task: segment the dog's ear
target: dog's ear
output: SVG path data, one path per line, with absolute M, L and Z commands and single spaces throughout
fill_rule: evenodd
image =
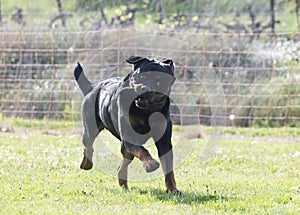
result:
M 131 64 L 136 64 L 141 63 L 146 60 L 149 60 L 147 58 L 143 57 L 136 56 L 133 56 L 129 57 L 127 60 L 126 58 L 126 62 L 130 63 Z
M 161 63 L 172 65 L 174 64 L 172 60 L 170 59 L 166 59 L 168 60 L 165 60 Z
M 168 60 L 165 60 L 161 63 L 168 64 L 169 65 L 173 73 L 174 71 L 174 66 L 175 68 L 174 62 L 170 59 L 166 59 Z

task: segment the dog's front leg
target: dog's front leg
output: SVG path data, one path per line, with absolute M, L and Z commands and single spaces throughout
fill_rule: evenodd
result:
M 173 154 L 171 140 L 171 133 L 172 131 L 171 122 L 169 122 L 165 133 L 161 139 L 155 143 L 158 150 L 158 153 L 162 167 L 165 177 L 165 184 L 167 189 L 166 192 L 170 194 L 180 194 L 180 190 L 179 192 L 177 188 L 173 169 Z
M 154 171 L 159 168 L 159 162 L 158 162 L 154 159 L 152 157 L 148 151 L 142 146 L 132 144 L 126 141 L 123 141 L 123 144 L 127 152 L 130 153 L 142 161 L 143 165 L 144 169 L 145 167 L 146 172 L 150 172 Z

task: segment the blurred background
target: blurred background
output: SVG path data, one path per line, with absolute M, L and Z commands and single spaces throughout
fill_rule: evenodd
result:
M 173 120 L 176 124 L 194 124 L 211 125 L 214 111 L 228 126 L 254 127 L 300 127 L 300 121 L 300 21 L 299 17 L 300 0 L 221 0 L 122 0 L 111 1 L 107 0 L 40 0 L 36 2 L 28 0 L 0 0 L 0 98 L 0 110 L 3 117 L 17 117 L 38 119 L 49 118 L 68 120 L 80 118 L 79 110 L 82 97 L 78 96 L 79 92 L 73 79 L 73 71 L 76 61 L 82 62 L 89 78 L 96 82 L 112 76 L 125 76 L 132 68 L 124 63 L 124 59 L 134 54 L 141 54 L 160 59 L 167 57 L 173 58 L 177 66 L 176 74 L 177 80 L 173 95 L 175 100 L 171 108 Z M 208 93 L 208 85 L 220 90 Z M 223 100 L 219 103 L 212 101 L 211 96 L 215 93 L 212 98 Z

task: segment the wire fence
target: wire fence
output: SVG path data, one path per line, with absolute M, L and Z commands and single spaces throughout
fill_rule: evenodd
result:
M 100 81 L 111 76 L 124 76 L 132 70 L 131 66 L 125 63 L 125 59 L 132 55 L 143 55 L 159 59 L 172 58 L 176 65 L 176 76 L 177 80 L 173 88 L 171 113 L 175 124 L 194 124 L 199 122 L 205 125 L 211 125 L 214 118 L 223 119 L 226 125 L 243 126 L 267 126 L 271 127 L 288 126 L 300 126 L 300 37 L 299 33 L 258 34 L 226 33 L 218 34 L 210 33 L 164 32 L 140 32 L 130 29 L 109 29 L 111 30 L 48 32 L 29 32 L 13 31 L 1 32 L 0 39 L 0 53 L 1 57 L 0 68 L 0 94 L 1 98 L 0 109 L 3 116 L 33 118 L 80 119 L 80 104 L 83 97 L 73 78 L 73 70 L 77 61 L 81 62 L 88 77 L 93 81 Z

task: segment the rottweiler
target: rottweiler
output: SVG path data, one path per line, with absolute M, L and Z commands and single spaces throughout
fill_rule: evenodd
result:
M 174 71 L 174 64 L 172 60 L 168 59 L 161 62 L 147 57 L 131 56 L 125 61 L 133 65 L 133 70 L 125 77 L 116 77 L 105 80 L 99 83 L 91 83 L 86 77 L 80 64 L 74 69 L 74 76 L 79 86 L 85 97 L 82 103 L 82 117 L 84 130 L 82 140 L 84 147 L 83 159 L 80 168 L 86 170 L 90 170 L 93 166 L 92 158 L 93 152 L 93 143 L 99 132 L 105 128 L 121 141 L 121 151 L 123 158 L 118 169 L 118 177 L 119 185 L 128 190 L 127 179 L 127 175 L 128 166 L 132 161 L 136 157 L 141 160 L 146 172 L 151 172 L 159 168 L 159 164 L 142 145 L 150 138 L 153 138 L 158 151 L 158 154 L 165 177 L 166 192 L 170 194 L 180 194 L 176 186 L 173 168 L 173 155 L 171 139 L 172 135 L 172 124 L 169 111 L 170 101 L 169 97 L 171 88 L 175 80 Z

